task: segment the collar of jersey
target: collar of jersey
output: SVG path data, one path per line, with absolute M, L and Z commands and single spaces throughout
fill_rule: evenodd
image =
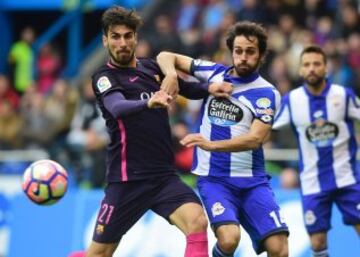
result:
M 304 87 L 306 94 L 310 97 L 316 98 L 317 97 L 325 97 L 327 94 L 330 88 L 331 83 L 330 83 L 328 79 L 326 79 L 326 85 L 324 89 L 321 93 L 320 95 L 314 95 L 310 92 L 305 84 L 304 84 L 303 88 Z
M 230 70 L 234 68 L 234 66 L 231 66 L 225 71 L 224 76 L 224 81 L 226 81 L 235 84 L 243 84 L 250 83 L 254 81 L 259 77 L 259 73 L 257 72 L 255 72 L 247 76 L 237 77 L 233 76 L 229 74 Z

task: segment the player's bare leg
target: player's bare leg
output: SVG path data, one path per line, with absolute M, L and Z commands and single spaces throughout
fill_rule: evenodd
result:
M 199 204 L 195 203 L 186 203 L 181 206 L 174 211 L 170 216 L 170 221 L 175 225 L 185 234 L 187 241 L 185 253 L 184 257 L 208 257 L 207 223 L 207 219 L 204 212 L 203 208 Z
M 240 239 L 240 227 L 237 225 L 233 224 L 229 224 L 227 225 L 222 225 L 217 228 L 215 232 L 217 239 L 217 245 L 214 246 L 213 252 L 213 256 L 220 256 L 224 255 L 228 256 L 232 256 L 236 249 L 239 243 Z
M 265 239 L 264 244 L 264 245 L 269 257 L 288 257 L 288 243 L 287 234 L 283 233 L 278 234 L 272 235 Z
M 360 236 L 360 224 L 356 224 L 355 226 L 354 224 L 354 227 L 358 235 Z
M 112 257 L 119 243 L 105 244 L 92 241 L 92 242 L 86 253 L 86 257 Z
M 327 247 L 327 233 L 325 232 L 317 232 L 319 233 L 314 233 L 310 235 L 310 239 L 311 245 L 313 252 L 313 256 L 316 257 L 326 257 L 328 256 Z

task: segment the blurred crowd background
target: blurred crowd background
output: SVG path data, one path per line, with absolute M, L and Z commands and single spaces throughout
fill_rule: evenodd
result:
M 226 30 L 237 21 L 248 20 L 264 24 L 269 34 L 269 51 L 265 62 L 260 71 L 262 75 L 276 86 L 282 95 L 301 85 L 297 72 L 299 61 L 299 55 L 304 46 L 314 43 L 320 45 L 328 55 L 328 76 L 331 81 L 353 89 L 360 95 L 360 0 L 206 0 L 134 1 L 113 1 L 118 4 L 133 7 L 145 18 L 145 24 L 139 34 L 139 41 L 136 56 L 141 57 L 155 57 L 162 49 L 189 55 L 194 58 L 200 58 L 231 65 L 231 56 L 225 44 Z M 80 67 L 87 67 L 86 71 L 68 75 L 64 71 L 69 60 L 67 39 L 71 36 L 63 32 L 43 43 L 36 51 L 33 44 L 45 33 L 49 26 L 69 10 L 44 11 L 40 10 L 3 10 L 0 3 L 0 15 L 6 13 L 12 32 L 11 44 L 6 54 L 6 63 L 0 74 L 0 153 L 9 153 L 18 150 L 41 150 L 66 167 L 74 179 L 76 186 L 93 187 L 103 187 L 105 152 L 105 148 L 108 141 L 105 125 L 95 103 L 95 99 L 91 86 L 91 71 L 97 68 L 107 58 L 99 40 L 88 56 L 92 56 L 91 60 L 85 58 Z M 192 150 L 181 147 L 178 140 L 188 133 L 196 130 L 199 107 L 201 103 L 179 97 L 170 109 L 176 165 L 181 173 L 187 174 L 191 168 Z M 274 175 L 280 174 L 279 187 L 297 187 L 297 162 L 284 160 L 279 162 L 267 162 L 268 171 Z M 84 41 L 93 36 L 101 33 L 100 23 L 102 8 L 85 8 L 80 12 L 84 19 L 83 25 Z M 273 134 L 271 141 L 264 147 L 268 149 L 296 148 L 296 141 L 290 129 Z M 0 173 L 9 172 L 20 165 L 2 159 L 0 163 Z M 357 136 L 360 139 L 359 124 Z

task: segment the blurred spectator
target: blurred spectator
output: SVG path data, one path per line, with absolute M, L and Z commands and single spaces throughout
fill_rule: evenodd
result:
M 343 59 L 344 59 L 339 53 L 335 53 L 331 55 L 330 54 L 328 60 L 329 66 L 328 64 L 329 69 L 328 74 L 329 79 L 334 83 L 342 85 L 348 87 L 354 87 L 355 85 L 355 75 L 351 68 L 346 63 Z
M 160 15 L 155 18 L 155 31 L 152 31 L 147 35 L 149 39 L 152 49 L 152 56 L 154 56 L 163 50 L 174 51 L 177 49 L 182 49 L 181 42 L 178 34 L 174 32 L 173 23 L 169 16 L 165 15 Z
M 50 153 L 51 158 L 58 161 L 59 161 L 61 164 L 66 157 L 66 137 L 70 129 L 71 123 L 75 113 L 76 105 L 78 100 L 78 96 L 77 91 L 70 86 L 66 80 L 62 79 L 55 80 L 55 82 L 50 94 L 47 98 L 45 104 L 45 112 L 51 123 L 52 135 L 52 142 L 48 149 Z
M 25 92 L 28 87 L 32 85 L 34 80 L 33 75 L 33 67 L 34 55 L 31 46 L 34 40 L 35 35 L 33 30 L 31 27 L 27 27 L 22 30 L 20 40 L 14 43 L 11 48 L 9 56 L 9 62 L 13 67 L 13 82 L 16 90 L 21 94 Z
M 229 6 L 227 4 L 224 0 L 210 0 L 209 3 L 203 11 L 202 23 L 202 27 L 204 32 L 203 40 L 206 45 L 211 45 L 214 41 L 217 30 L 222 22 L 223 18 L 229 10 Z
M 101 187 L 104 180 L 105 172 L 105 147 L 108 141 L 108 136 L 105 125 L 97 106 L 90 78 L 81 85 L 81 99 L 72 122 L 70 132 L 67 137 L 67 141 L 70 153 L 69 155 L 70 161 L 74 169 L 74 175 L 78 183 L 89 181 L 92 187 Z
M 136 56 L 139 57 L 150 57 L 152 51 L 151 48 L 150 43 L 145 39 L 140 39 L 138 43 L 136 49 Z
M 237 13 L 237 20 L 247 20 L 260 23 L 263 23 L 265 18 L 264 10 L 263 10 L 261 5 L 259 3 L 258 5 L 258 0 L 243 0 L 241 9 Z
M 175 165 L 178 170 L 184 173 L 189 173 L 191 169 L 192 165 L 193 155 L 193 147 L 185 147 L 180 144 L 179 141 L 185 137 L 189 132 L 187 125 L 183 122 L 178 122 L 172 126 L 172 132 L 173 142 L 175 157 Z
M 21 135 L 23 138 L 25 147 L 30 149 L 35 148 L 47 148 L 51 142 L 53 135 L 53 125 L 49 116 L 47 115 L 45 107 L 45 100 L 44 96 L 37 92 L 36 87 L 31 86 L 27 88 L 21 100 L 20 107 L 20 113 L 23 120 L 26 125 L 26 129 L 21 130 Z
M 17 113 L 13 105 L 9 101 L 5 99 L 6 100 L 0 100 L 0 149 L 5 150 L 15 149 L 20 147 L 22 142 L 19 136 L 21 130 L 23 130 L 23 126 L 24 124 L 21 118 Z
M 38 91 L 42 94 L 48 94 L 50 91 L 58 75 L 60 68 L 60 59 L 58 54 L 50 44 L 45 44 L 41 49 L 37 61 L 37 73 L 38 79 L 37 77 Z
M 1 75 L 0 73 L 0 102 L 4 101 L 8 101 L 8 102 L 16 111 L 18 107 L 20 99 L 18 94 L 10 87 L 10 83 L 8 79 L 5 75 Z
M 200 6 L 197 0 L 181 0 L 181 4 L 180 4 L 176 26 L 177 31 L 181 34 L 182 32 L 187 31 L 193 28 L 198 25 L 198 22 L 200 14 Z
M 295 169 L 291 168 L 286 168 L 284 169 L 283 169 L 280 175 L 280 182 L 281 188 L 287 189 L 291 189 L 298 188 L 299 186 L 298 176 L 298 172 Z

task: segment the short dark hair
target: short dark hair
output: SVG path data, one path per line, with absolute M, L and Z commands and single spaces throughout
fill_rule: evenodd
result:
M 111 25 L 124 25 L 136 32 L 143 23 L 143 22 L 140 16 L 133 10 L 129 10 L 124 8 L 120 6 L 113 6 L 105 11 L 102 16 L 102 30 L 104 34 L 106 36 Z
M 235 37 L 243 35 L 244 36 L 248 39 L 250 38 L 248 37 L 256 37 L 258 41 L 259 52 L 261 57 L 263 57 L 266 55 L 267 47 L 267 40 L 268 36 L 266 31 L 262 25 L 253 22 L 247 21 L 241 21 L 243 22 L 238 22 L 232 26 L 229 30 L 227 34 L 226 42 L 227 46 L 232 53 L 233 50 Z
M 300 61 L 301 61 L 304 54 L 309 53 L 316 53 L 322 55 L 325 65 L 327 62 L 327 57 L 325 53 L 321 47 L 316 45 L 311 45 L 306 47 L 302 50 L 302 51 L 300 55 Z

